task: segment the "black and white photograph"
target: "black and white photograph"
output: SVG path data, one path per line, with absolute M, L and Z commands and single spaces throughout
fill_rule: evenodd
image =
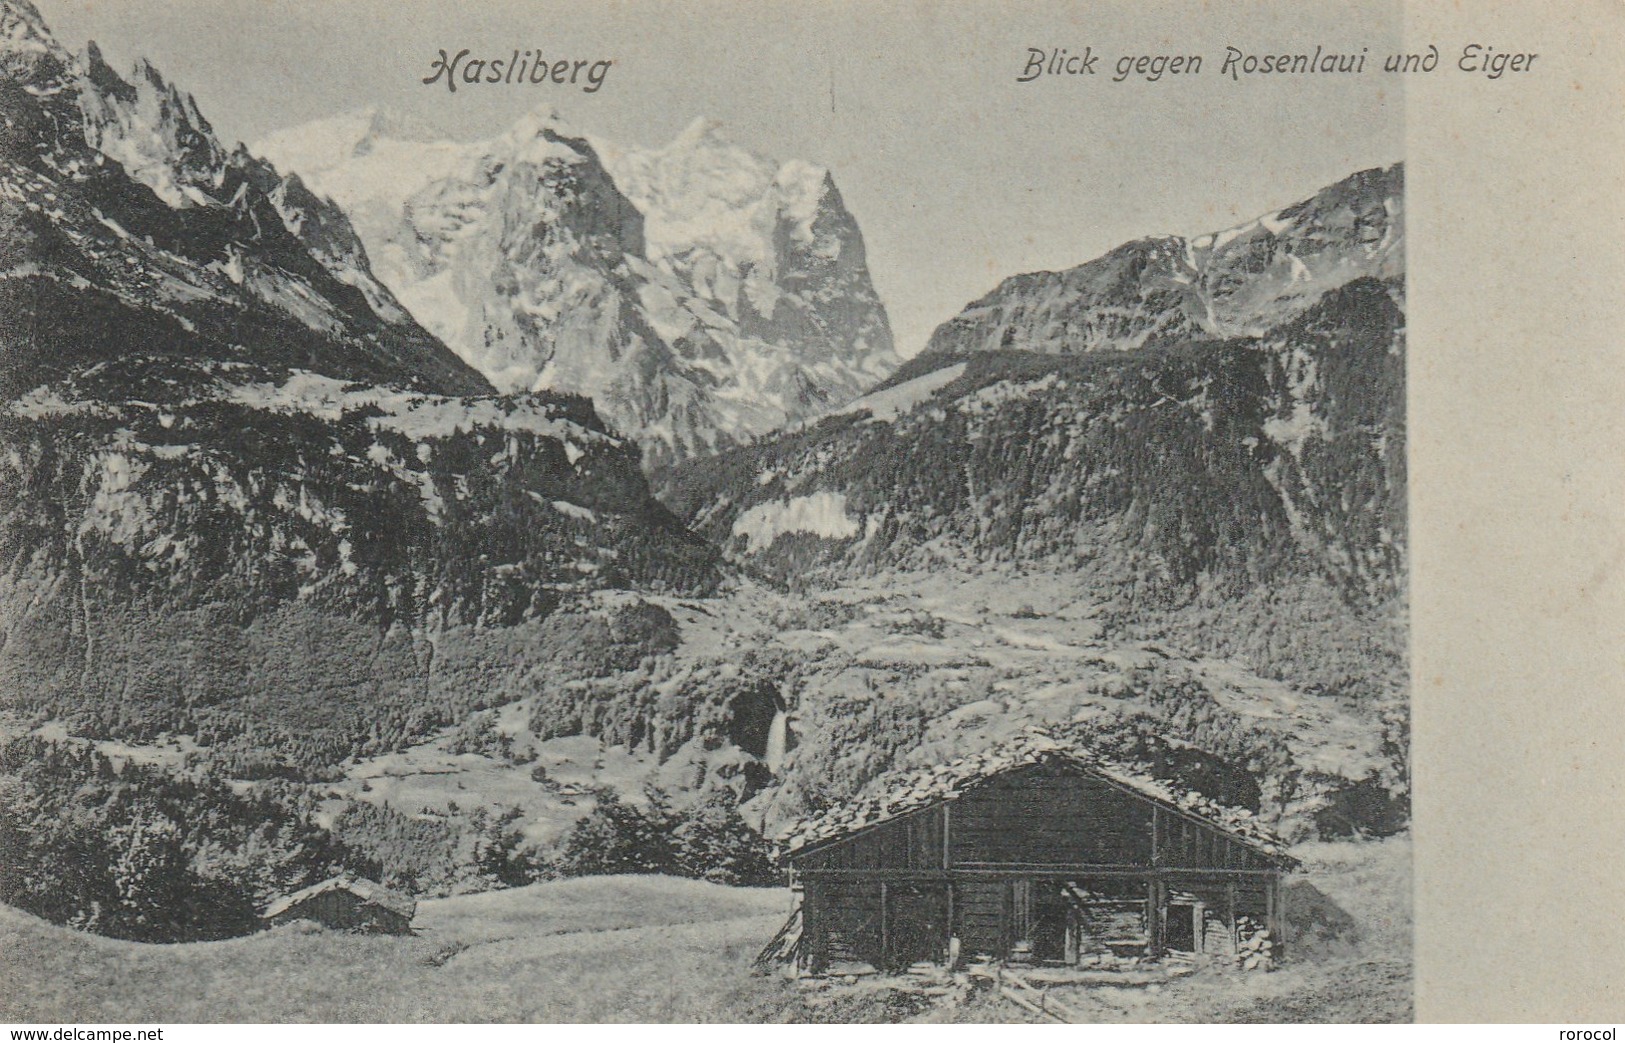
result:
M 529 3 L 0 0 L 0 1020 L 22 1023 L 1402 1023 L 1414 1021 L 1411 598 L 1406 92 L 1432 74 L 1510 92 L 1560 60 L 1502 39 L 1409 39 L 1398 0 L 1350 3 Z M 1497 908 L 1462 930 L 1494 932 Z

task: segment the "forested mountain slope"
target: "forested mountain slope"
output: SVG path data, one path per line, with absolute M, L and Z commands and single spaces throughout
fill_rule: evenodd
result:
M 984 563 L 1020 563 L 1067 576 L 1100 603 L 1107 616 L 1137 632 L 1175 633 L 1198 649 L 1240 654 L 1260 670 L 1304 684 L 1376 695 L 1403 687 L 1403 607 L 1406 584 L 1405 335 L 1403 277 L 1362 275 L 1308 296 L 1276 294 L 1270 311 L 1283 317 L 1253 335 L 1218 338 L 1187 324 L 1182 303 L 1167 301 L 1153 325 L 1166 333 L 1107 351 L 1075 335 L 1022 332 L 957 353 L 942 339 L 874 393 L 815 423 L 685 467 L 662 487 L 666 502 L 737 561 L 763 575 L 816 586 L 899 568 L 954 569 Z M 1315 198 L 1343 198 L 1350 185 L 1397 184 L 1398 172 L 1355 177 Z M 1383 269 L 1403 269 L 1394 226 L 1378 234 Z M 1291 209 L 1299 238 L 1318 240 L 1302 206 Z M 1072 303 L 1091 316 L 1108 310 L 1082 290 Z M 1399 211 L 1378 192 L 1367 211 Z M 986 315 L 981 301 L 965 314 Z

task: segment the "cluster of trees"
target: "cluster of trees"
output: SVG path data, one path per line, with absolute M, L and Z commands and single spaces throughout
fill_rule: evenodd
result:
M 1166 781 L 1179 791 L 1194 790 L 1226 806 L 1241 807 L 1257 812 L 1261 810 L 1262 794 L 1258 778 L 1248 770 L 1208 751 L 1183 742 L 1170 742 L 1168 722 L 1143 711 L 1135 711 L 1097 718 L 1076 729 L 1074 736 L 1112 759 L 1140 766 L 1150 776 Z
M 1140 765 L 1147 773 L 1183 789 L 1194 790 L 1227 805 L 1243 807 L 1274 817 L 1311 794 L 1308 819 L 1282 825 L 1285 832 L 1326 838 L 1354 835 L 1388 836 L 1405 828 L 1409 823 L 1408 718 L 1403 701 L 1388 705 L 1381 716 L 1383 766 L 1364 778 L 1353 779 L 1323 775 L 1298 763 L 1280 733 L 1225 708 L 1198 679 L 1178 667 L 1160 665 L 1136 670 L 1130 677 L 1131 692 L 1145 708 L 1096 719 L 1076 728 L 1076 736 L 1109 756 Z
M 648 658 L 669 653 L 677 647 L 680 636 L 675 619 L 663 608 L 647 601 L 633 600 L 595 611 L 560 612 L 546 620 L 538 633 L 537 656 L 547 662 L 549 672 L 572 680 L 605 676 L 637 667 Z
M 932 723 L 956 706 L 974 700 L 976 696 L 917 681 L 894 668 L 860 669 L 848 657 L 830 657 L 824 667 L 834 673 L 848 673 L 855 682 L 848 690 L 826 690 L 820 697 L 799 703 L 801 728 L 807 737 L 781 775 L 777 804 L 816 813 L 856 795 L 868 781 L 898 766 L 923 745 Z
M 595 810 L 577 823 L 561 841 L 557 850 L 538 866 L 538 874 L 563 877 L 628 873 L 661 873 L 741 886 L 768 886 L 782 882 L 782 874 L 774 867 L 771 845 L 741 817 L 731 793 L 718 790 L 686 811 L 674 812 L 664 795 L 656 791 L 647 792 L 645 807 L 624 801 L 610 790 L 599 790 Z
M 639 600 L 607 611 L 561 610 L 543 620 L 527 620 L 510 627 L 456 626 L 432 636 L 399 622 L 385 627 L 305 601 L 273 606 L 245 621 L 241 607 L 214 604 L 167 613 L 159 599 L 142 595 L 82 620 L 69 600 L 47 602 L 19 630 L 17 655 L 0 664 L 0 687 L 13 709 L 66 723 L 70 733 L 90 738 L 145 742 L 167 733 L 190 735 L 204 748 L 196 762 L 231 778 L 329 780 L 339 777 L 344 762 L 402 749 L 484 709 L 530 695 L 543 695 L 545 735 L 577 734 L 589 723 L 624 715 L 614 699 L 595 708 L 564 686 L 575 678 L 611 677 L 667 654 L 677 644 L 676 624 L 662 608 Z M 67 660 L 91 663 L 90 671 L 65 673 L 53 666 Z M 71 634 L 89 627 L 87 650 L 68 648 Z M 27 647 L 49 630 L 51 648 Z
M 444 895 L 463 890 L 482 890 L 472 871 L 471 844 L 461 823 L 448 817 L 410 816 L 386 805 L 358 801 L 349 803 L 332 818 L 331 831 L 337 840 L 378 869 L 375 878 L 385 885 L 414 895 Z
M 56 743 L 25 735 L 0 745 L 0 900 L 51 921 L 116 937 L 153 942 L 176 942 L 231 937 L 257 929 L 259 909 L 270 900 L 346 868 L 369 874 L 378 868 L 310 822 L 310 797 L 299 787 L 262 786 L 242 796 L 211 775 L 173 774 L 154 766 L 114 762 L 82 743 Z
M 1214 656 L 1244 662 L 1259 675 L 1288 683 L 1303 691 L 1335 699 L 1351 711 L 1367 713 L 1406 689 L 1408 673 L 1404 616 L 1396 610 L 1353 611 L 1333 583 L 1318 575 L 1284 578 L 1235 595 L 1204 591 L 1179 609 L 1136 621 L 1115 610 L 1106 613 L 1105 625 L 1127 637 L 1164 641 L 1178 648 L 1200 650 Z
M 641 804 L 627 801 L 610 788 L 593 790 L 594 808 L 553 845 L 537 845 L 524 838 L 522 814 L 516 808 L 495 814 L 482 807 L 449 818 L 407 817 L 391 809 L 368 804 L 353 804 L 336 819 L 333 830 L 347 845 L 378 865 L 382 882 L 418 894 L 461 893 L 524 885 L 541 880 L 605 874 L 661 874 L 689 877 L 734 885 L 768 885 L 779 881 L 768 842 L 744 820 L 731 793 L 721 789 L 681 811 L 674 808 L 664 792 L 648 790 Z
M 820 442 L 803 434 L 693 465 L 697 480 L 684 483 L 683 502 L 715 538 L 726 542 L 733 514 L 761 501 L 785 497 L 813 471 L 819 488 L 842 490 L 853 513 L 880 515 L 879 529 L 862 541 L 860 568 L 908 562 L 925 545 L 942 536 L 985 559 L 1073 559 L 1084 536 L 1113 539 L 1155 555 L 1161 568 L 1148 573 L 1143 597 L 1169 599 L 1187 592 L 1202 571 L 1242 581 L 1275 564 L 1289 522 L 1256 454 L 1266 397 L 1262 354 L 1239 342 L 1097 356 L 1043 358 L 1044 377 L 1036 377 L 1031 357 L 980 354 L 969 361 L 967 394 L 936 409 L 885 424 L 819 427 Z M 1005 381 L 1029 381 L 1026 392 L 987 400 L 968 394 Z M 774 574 L 791 574 L 777 549 L 750 562 Z M 756 473 L 784 474 L 762 487 L 753 481 Z M 724 499 L 735 505 L 731 511 L 707 510 Z M 840 560 L 847 547 L 830 547 L 831 560 Z
M 110 760 L 83 742 L 51 742 L 27 735 L 0 745 L 0 900 L 58 924 L 120 938 L 150 942 L 182 942 L 239 936 L 259 929 L 261 908 L 277 897 L 347 870 L 414 894 L 465 893 L 571 876 L 619 873 L 662 873 L 742 886 L 778 883 L 770 846 L 741 816 L 733 793 L 723 790 L 679 811 L 657 790 L 635 805 L 606 789 L 594 792 L 596 807 L 554 845 L 541 847 L 526 840 L 519 810 L 493 813 L 482 806 L 441 816 L 408 816 L 386 806 L 351 802 L 326 830 L 314 823 L 315 801 L 307 787 L 268 782 L 241 794 L 211 775 Z

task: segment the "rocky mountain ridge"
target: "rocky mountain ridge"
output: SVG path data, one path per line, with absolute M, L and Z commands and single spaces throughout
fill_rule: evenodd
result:
M 1011 277 L 933 332 L 926 355 L 957 355 L 975 351 L 1017 350 L 1059 354 L 1128 349 L 1200 339 L 1260 336 L 1301 312 L 1330 291 L 1362 277 L 1388 281 L 1403 275 L 1404 215 L 1403 164 L 1357 172 L 1306 199 L 1235 228 L 1194 237 L 1156 236 L 1133 240 L 1092 261 L 1061 272 L 1036 272 Z
M 17 299 L 14 316 L 30 315 L 35 301 L 20 299 L 40 279 L 108 295 L 120 303 L 161 312 L 193 331 L 230 341 L 241 326 L 292 327 L 286 338 L 306 342 L 299 362 L 334 375 L 367 375 L 446 393 L 489 393 L 491 385 L 449 353 L 409 317 L 366 269 L 364 253 L 343 215 L 244 150 L 223 147 L 193 101 L 141 61 L 128 81 L 109 68 L 93 43 L 83 56 L 73 56 L 55 42 L 32 6 L 17 0 L 6 6 L 0 31 L 6 137 L 0 150 L 7 207 L 5 250 L 11 261 L 5 292 Z

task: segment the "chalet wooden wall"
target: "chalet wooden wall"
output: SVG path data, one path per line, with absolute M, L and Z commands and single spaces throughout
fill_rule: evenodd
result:
M 944 866 L 943 806 L 935 806 L 897 817 L 797 859 L 797 868 L 802 871 L 831 870 L 941 870 Z
M 1182 868 L 1264 870 L 1269 869 L 1269 862 L 1262 855 L 1228 836 L 1224 832 L 1197 819 L 1164 809 L 1156 817 L 1156 865 Z
M 996 774 L 948 799 L 819 844 L 792 856 L 792 866 L 803 888 L 804 932 L 814 967 L 846 959 L 887 967 L 944 957 L 951 937 L 959 939 L 961 955 L 1007 956 L 1016 940 L 1028 941 L 1036 959 L 1074 962 L 1094 953 L 1160 952 L 1167 946 L 1190 951 L 1233 953 L 1238 925 L 1276 927 L 1280 865 L 1266 854 L 1194 815 L 1068 764 L 1043 763 Z
M 1037 766 L 989 780 L 965 793 L 951 806 L 951 849 L 953 865 L 970 866 L 1021 865 L 1110 865 L 1150 867 L 1151 863 L 1151 805 L 1097 779 L 1059 772 L 1053 768 Z
M 1001 878 L 956 880 L 954 892 L 958 929 L 963 953 L 1003 953 L 1009 949 L 1006 927 L 1011 901 L 1009 881 Z

